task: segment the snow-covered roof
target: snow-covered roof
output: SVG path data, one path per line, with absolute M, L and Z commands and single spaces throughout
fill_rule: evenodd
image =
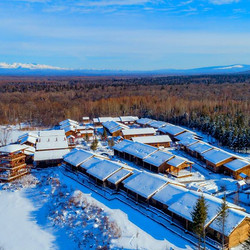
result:
M 128 129 L 122 130 L 122 134 L 125 135 L 135 135 L 142 134 L 140 135 L 147 134 L 156 134 L 156 132 L 154 128 L 138 128 L 134 129 Z
M 29 146 L 28 145 L 26 149 L 25 147 L 24 154 L 27 155 L 34 155 L 35 151 L 35 147 Z
M 154 128 L 158 128 L 157 129 L 166 125 L 168 123 L 161 121 L 152 121 L 152 123 L 151 121 L 149 125 Z
M 186 138 L 181 140 L 180 139 L 179 144 L 186 146 L 189 146 L 199 142 L 197 139 L 191 138 Z
M 158 129 L 160 131 L 164 133 L 168 133 L 175 136 L 178 135 L 178 134 L 186 131 L 186 129 L 182 128 L 181 127 L 170 124 L 167 124 L 167 125 Z
M 78 122 L 74 120 L 68 119 L 65 120 L 60 122 L 59 125 L 63 125 L 62 126 L 66 124 L 73 124 L 71 125 L 75 124 L 73 125 L 78 125 Z
M 191 214 L 198 199 L 199 198 L 200 198 L 202 194 L 198 192 L 192 191 L 188 191 L 190 192 L 185 192 L 184 194 L 179 196 L 173 203 L 169 205 L 168 209 L 178 215 L 192 222 L 192 216 Z M 210 222 L 217 216 L 220 205 L 221 200 L 219 199 L 211 199 L 212 195 L 209 199 L 205 198 L 207 205 L 208 205 L 206 225 Z
M 96 157 L 93 157 L 84 162 L 78 167 L 80 167 L 87 170 L 88 169 L 92 167 L 96 164 L 104 160 L 101 159 Z
M 103 123 L 102 122 L 103 127 L 105 127 L 110 133 L 114 133 L 115 132 L 123 129 L 127 129 L 128 127 L 126 125 L 113 121 L 107 121 Z
M 158 175 L 153 174 L 146 172 L 142 172 L 138 174 L 133 178 L 132 178 L 128 181 L 126 181 L 124 187 L 134 192 L 147 199 L 149 198 L 156 192 L 161 188 L 167 183 L 167 180 Z
M 185 132 L 179 135 L 175 136 L 175 138 L 179 140 L 183 140 L 189 138 L 193 138 L 197 135 L 195 133 L 188 131 Z
M 123 149 L 123 152 L 125 152 L 136 157 L 143 159 L 153 153 L 157 151 L 158 149 L 149 145 L 136 142 L 128 146 Z
M 39 137 L 47 137 L 54 136 L 52 137 L 61 136 L 65 136 L 65 131 L 63 130 L 45 130 L 43 131 L 39 131 L 38 134 Z
M 86 116 L 81 118 L 83 119 L 81 120 L 89 120 L 90 118 Z
M 159 143 L 172 142 L 172 141 L 168 135 L 158 135 L 154 136 L 148 136 L 134 137 L 131 139 L 135 142 L 138 142 L 147 144 L 148 143 Z
M 200 141 L 197 143 L 193 144 L 187 147 L 191 150 L 196 152 L 200 154 L 204 153 L 214 148 L 213 147 L 213 146 L 210 145 L 206 143 L 204 143 Z
M 144 163 L 145 162 L 157 167 L 161 166 L 163 163 L 169 160 L 175 156 L 171 154 L 163 151 L 157 151 L 155 152 L 144 159 Z
M 36 151 L 34 155 L 34 161 L 41 161 L 52 160 L 56 160 L 63 159 L 63 156 L 69 153 L 69 149 L 61 149 L 59 150 L 52 150 L 40 151 Z
M 17 141 L 21 141 L 23 138 L 27 137 L 31 137 L 38 138 L 38 137 L 37 133 L 33 132 L 27 132 L 29 133 L 25 133 L 19 136 L 17 140 Z
M 219 149 L 213 149 L 211 150 L 210 150 L 202 154 L 205 160 L 207 160 L 212 163 L 217 164 L 228 159 L 232 158 L 234 156 L 226 152 Z
M 120 169 L 120 170 L 108 178 L 107 180 L 112 183 L 116 185 L 118 183 L 122 181 L 126 178 L 132 174 L 132 171 L 125 169 Z
M 180 199 L 187 191 L 189 190 L 181 186 L 175 185 L 169 183 L 169 184 L 164 187 L 153 196 L 152 198 L 159 202 L 168 206 L 169 206 Z
M 117 172 L 118 170 L 122 168 L 122 166 L 118 164 L 107 160 L 104 160 L 96 164 L 87 170 L 87 173 L 95 177 L 100 180 L 104 181 L 108 178 L 113 174 Z
M 94 133 L 93 130 L 89 129 L 90 130 L 83 130 L 78 133 L 82 134 L 93 134 Z
M 29 147 L 26 145 L 14 144 L 10 144 L 2 147 L 0 147 L 0 153 L 12 153 L 24 150 L 25 149 Z
M 121 122 L 133 122 L 139 119 L 138 118 L 137 116 L 121 116 L 119 117 Z
M 141 118 L 136 121 L 138 124 L 144 125 L 149 124 L 154 121 L 154 120 L 147 118 Z
M 36 146 L 36 150 L 45 150 L 52 149 L 50 150 L 59 149 L 64 149 L 68 148 L 68 143 L 65 134 L 64 130 L 52 130 L 50 131 L 40 131 L 40 136 L 37 141 Z
M 23 144 L 28 142 L 34 144 L 36 143 L 37 137 L 29 136 L 31 135 L 27 135 L 21 139 L 20 144 Z
M 250 162 L 249 162 L 245 160 L 240 159 L 236 159 L 232 161 L 225 164 L 224 165 L 224 166 L 233 171 L 237 171 L 245 167 L 250 166 Z
M 98 117 L 98 122 L 103 123 L 107 121 L 113 121 L 113 118 L 111 117 Z
M 123 152 L 124 149 L 130 145 L 134 143 L 133 142 L 129 140 L 125 140 L 127 139 L 124 140 L 119 143 L 114 145 L 113 148 L 114 149 L 118 151 Z
M 245 218 L 249 218 L 249 214 L 248 214 L 245 212 L 229 208 L 228 211 L 228 215 L 225 222 L 225 229 L 224 234 L 227 236 L 229 236 L 233 231 Z M 223 232 L 222 228 L 219 224 L 216 219 L 208 226 L 218 232 L 224 233 Z
M 78 166 L 85 161 L 91 158 L 92 156 L 93 158 L 93 154 L 90 152 L 89 152 L 81 149 L 79 150 L 78 150 L 73 153 L 69 153 L 68 155 L 64 156 L 64 161 L 76 167 Z
M 177 168 L 177 167 L 186 162 L 193 163 L 191 162 L 190 161 L 186 159 L 181 157 L 175 156 L 175 157 L 171 159 L 168 161 L 167 160 L 167 164 L 171 165 L 172 166 Z

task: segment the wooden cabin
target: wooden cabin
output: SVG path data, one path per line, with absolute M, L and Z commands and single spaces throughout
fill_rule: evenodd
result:
M 91 122 L 90 117 L 89 117 L 85 116 L 87 117 L 82 117 L 82 120 L 83 124 L 87 124 Z
M 40 131 L 38 135 L 38 140 L 36 146 L 36 150 L 34 156 L 34 161 L 36 165 L 40 167 L 55 166 L 59 165 L 62 161 L 63 160 L 63 156 L 69 153 L 70 152 L 67 139 L 65 135 L 65 131 L 63 130 L 48 130 L 46 131 Z
M 89 177 L 95 180 L 96 183 L 101 185 L 104 187 L 105 187 L 107 183 L 107 179 L 117 172 L 122 169 L 122 165 L 118 163 L 107 160 L 104 160 L 97 163 L 86 171 L 87 174 L 88 172 Z
M 25 145 L 16 144 L 12 144 L 0 148 L 0 181 L 6 182 L 11 181 L 26 174 L 30 172 L 25 162 L 26 156 L 24 153 L 24 151 L 26 147 Z
M 122 130 L 122 135 L 124 139 L 128 139 L 128 140 L 133 138 L 134 137 L 152 136 L 154 136 L 156 135 L 156 133 L 155 129 L 151 128 L 139 128 L 137 129 L 128 129 Z
M 141 172 L 128 177 L 124 182 L 124 186 L 126 190 L 128 195 L 131 196 L 136 199 L 136 201 L 149 203 L 149 199 L 159 190 L 167 184 L 167 180 L 164 177 L 146 172 Z
M 94 154 L 88 151 L 81 149 L 75 149 L 73 150 L 67 154 L 63 156 L 63 160 L 64 164 L 68 166 L 73 170 L 77 170 L 80 165 L 86 161 L 90 159 L 94 156 Z
M 119 117 L 120 121 L 119 122 L 124 124 L 127 125 L 133 125 L 136 121 L 137 119 L 138 121 L 138 117 L 136 116 L 121 116 Z
M 143 160 L 149 156 L 151 154 L 157 151 L 158 151 L 158 149 L 154 147 L 144 144 L 136 142 L 128 146 L 123 149 L 125 159 L 135 163 L 136 164 L 140 166 L 143 166 Z
M 197 158 L 197 159 L 204 160 L 203 154 L 209 151 L 210 149 L 211 151 L 214 147 L 208 144 L 201 141 L 198 142 L 187 147 L 187 152 L 191 155 Z
M 139 125 L 141 126 L 139 127 L 150 127 L 150 123 L 154 121 L 156 121 L 148 118 L 141 118 L 137 120 L 136 119 L 136 123 Z
M 122 168 L 122 169 L 118 171 L 114 174 L 110 176 L 107 180 L 107 186 L 118 191 L 121 187 L 122 190 L 124 186 L 123 181 L 124 180 L 133 174 L 132 170 L 124 168 Z
M 187 130 L 181 127 L 170 124 L 167 124 L 167 125 L 158 129 L 158 132 L 159 130 L 160 134 L 164 134 L 169 135 L 172 141 L 179 141 L 175 138 L 179 135 L 187 131 Z
M 166 171 L 168 168 L 167 161 L 175 157 L 171 154 L 166 152 L 161 151 L 157 151 L 147 156 L 149 157 L 144 158 L 143 163 L 143 167 L 153 172 L 160 173 L 166 173 Z
M 243 179 L 241 175 L 242 173 L 248 176 L 250 176 L 250 162 L 247 161 L 242 159 L 236 159 L 234 160 L 229 162 L 225 164 L 224 165 L 224 173 L 228 174 L 228 175 L 232 176 L 236 179 Z
M 132 141 L 137 142 L 143 143 L 151 146 L 158 147 L 170 147 L 172 141 L 168 135 L 156 135 L 154 136 L 147 136 L 131 137 Z
M 129 140 L 125 140 L 121 141 L 122 142 L 115 144 L 113 147 L 115 157 L 116 156 L 123 158 L 125 158 L 124 151 L 125 148 L 130 145 L 134 143 L 133 142 Z
M 186 168 L 190 168 L 190 173 L 192 169 L 193 162 L 190 161 L 184 158 L 177 156 L 175 156 L 166 162 L 166 172 L 171 174 L 177 177 L 180 171 L 181 170 Z
M 212 149 L 202 154 L 203 157 L 206 163 L 207 168 L 208 168 L 215 172 L 223 172 L 224 170 L 224 164 L 225 164 L 235 159 L 236 159 L 236 157 L 226 152 L 219 149 Z
M 102 124 L 104 129 L 106 129 L 106 130 L 111 136 L 116 137 L 121 135 L 121 131 L 124 129 L 128 129 L 128 126 L 125 125 L 114 121 L 107 121 L 103 123 Z

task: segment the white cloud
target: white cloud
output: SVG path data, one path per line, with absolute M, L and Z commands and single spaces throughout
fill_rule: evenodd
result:
M 211 3 L 217 5 L 229 4 L 236 3 L 237 3 L 241 0 L 210 0 Z

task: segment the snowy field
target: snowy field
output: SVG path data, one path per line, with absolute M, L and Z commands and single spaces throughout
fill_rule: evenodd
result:
M 9 250 L 20 249 L 30 250 L 61 249 L 162 249 L 193 249 L 195 246 L 188 241 L 179 237 L 159 224 L 153 221 L 149 218 L 118 201 L 109 201 L 62 174 L 60 170 L 53 168 L 35 171 L 31 174 L 9 184 L 2 184 L 0 188 L 0 219 L 1 223 L 0 236 L 0 245 L 1 249 Z

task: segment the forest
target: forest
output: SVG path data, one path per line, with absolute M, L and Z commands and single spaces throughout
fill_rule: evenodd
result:
M 250 86 L 250 75 L 210 75 L 206 76 L 127 77 L 8 77 L 0 77 L 0 118 L 1 124 L 13 124 L 25 122 L 35 126 L 51 126 L 66 118 L 76 119 L 80 121 L 82 116 L 90 116 L 91 118 L 99 116 L 110 116 L 133 115 L 166 121 L 176 124 L 198 129 L 218 139 L 221 144 L 234 150 L 244 152 L 250 148 L 249 114 Z

